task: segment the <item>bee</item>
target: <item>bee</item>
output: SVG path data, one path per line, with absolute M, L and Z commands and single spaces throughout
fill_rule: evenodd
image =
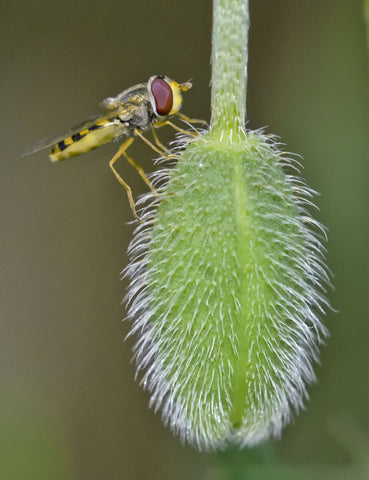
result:
M 141 167 L 132 158 L 127 155 L 126 151 L 136 137 L 140 138 L 157 153 L 170 158 L 170 153 L 160 141 L 154 129 L 167 125 L 182 133 L 198 135 L 179 128 L 168 119 L 171 117 L 176 116 L 188 123 L 203 122 L 202 120 L 191 119 L 179 112 L 182 105 L 182 92 L 188 91 L 193 85 L 189 82 L 179 84 L 165 76 L 158 75 L 150 77 L 147 83 L 142 83 L 131 87 L 123 91 L 116 96 L 105 99 L 101 105 L 106 112 L 80 124 L 61 135 L 41 141 L 22 155 L 29 155 L 44 149 L 50 148 L 49 157 L 52 162 L 57 162 L 87 152 L 115 139 L 124 136 L 128 137 L 108 163 L 110 168 L 121 185 L 125 188 L 133 215 L 138 218 L 136 211 L 131 189 L 115 169 L 114 163 L 123 155 L 138 172 L 150 189 L 155 192 L 154 188 Z M 142 132 L 149 130 L 151 129 L 155 144 L 145 137 Z

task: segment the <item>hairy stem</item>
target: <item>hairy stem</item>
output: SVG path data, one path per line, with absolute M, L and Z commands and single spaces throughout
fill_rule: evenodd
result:
M 213 17 L 212 52 L 211 109 L 211 131 L 223 130 L 239 130 L 244 128 L 246 116 L 246 99 L 249 15 L 248 0 L 214 0 Z

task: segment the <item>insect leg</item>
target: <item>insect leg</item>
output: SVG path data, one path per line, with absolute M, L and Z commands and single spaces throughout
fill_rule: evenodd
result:
M 132 194 L 132 191 L 128 184 L 124 181 L 115 169 L 113 165 L 120 156 L 124 155 L 127 157 L 125 150 L 134 142 L 134 137 L 130 137 L 124 144 L 120 146 L 119 150 L 117 152 L 109 162 L 109 165 L 112 171 L 119 182 L 125 189 L 127 193 L 128 199 L 133 214 L 139 221 L 140 219 L 136 212 L 135 206 Z
M 127 148 L 134 142 L 134 137 L 130 137 L 119 149 L 112 159 L 109 161 L 109 165 L 120 184 L 123 185 L 127 192 L 129 202 L 133 213 L 135 217 L 139 219 L 136 213 L 131 189 L 118 173 L 113 166 L 115 162 L 120 156 L 124 155 L 127 160 L 138 172 L 141 177 L 151 190 L 153 193 L 157 194 L 156 190 L 146 175 L 144 171 L 126 152 Z
M 164 151 L 164 152 L 157 147 L 143 135 L 138 129 L 134 130 L 135 135 L 136 135 L 142 139 L 146 144 L 156 152 L 163 156 L 164 156 L 169 159 L 171 159 L 177 156 L 170 154 L 166 153 L 166 151 Z
M 193 137 L 197 137 L 200 135 L 197 133 L 195 133 L 191 131 L 182 129 L 176 125 L 171 122 L 167 120 L 166 120 L 159 124 L 158 125 L 159 127 L 167 125 L 171 126 L 173 129 L 183 134 L 188 135 L 195 136 Z
M 154 194 L 155 192 L 156 194 L 156 190 L 146 175 L 143 169 L 130 157 L 124 151 L 124 154 L 129 163 L 136 169 L 141 177 Z
M 208 127 L 208 123 L 204 120 L 200 119 L 194 119 L 190 118 L 185 115 L 181 113 L 177 113 L 176 115 L 183 120 L 189 123 L 201 123 Z
M 155 142 L 158 146 L 160 148 L 166 153 L 169 154 L 169 150 L 160 142 L 157 134 L 155 130 L 155 129 L 152 124 L 150 126 Z

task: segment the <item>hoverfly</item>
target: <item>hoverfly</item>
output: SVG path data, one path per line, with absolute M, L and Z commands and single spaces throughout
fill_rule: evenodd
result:
M 135 217 L 138 218 L 136 211 L 131 189 L 115 169 L 114 164 L 123 154 L 130 164 L 135 167 L 140 175 L 151 190 L 156 191 L 142 169 L 126 152 L 136 137 L 139 137 L 156 152 L 169 158 L 170 154 L 164 145 L 160 142 L 154 129 L 167 125 L 182 133 L 197 135 L 184 130 L 169 121 L 169 117 L 176 116 L 189 123 L 194 122 L 204 122 L 201 120 L 191 119 L 179 112 L 182 105 L 182 93 L 188 90 L 193 86 L 189 81 L 181 84 L 165 76 L 157 75 L 149 78 L 148 82 L 136 85 L 125 90 L 116 96 L 105 99 L 101 104 L 105 111 L 103 115 L 97 116 L 71 129 L 62 135 L 41 141 L 23 155 L 28 155 L 50 147 L 49 157 L 51 161 L 56 162 L 90 151 L 118 137 L 124 136 L 129 137 L 120 147 L 108 164 L 117 179 L 126 190 L 130 206 Z M 151 129 L 155 144 L 146 138 L 142 132 Z

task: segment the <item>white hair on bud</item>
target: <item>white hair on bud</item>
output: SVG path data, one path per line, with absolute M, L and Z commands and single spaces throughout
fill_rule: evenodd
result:
M 247 135 L 258 140 L 252 144 L 266 161 L 258 166 L 258 175 L 248 180 L 256 183 L 266 179 L 262 186 L 264 195 L 255 200 L 257 220 L 255 237 L 259 248 L 263 246 L 269 269 L 255 263 L 250 284 L 255 280 L 252 301 L 253 312 L 258 315 L 253 323 L 245 326 L 245 334 L 250 336 L 249 360 L 256 367 L 245 379 L 250 396 L 247 401 L 247 413 L 240 426 L 233 425 L 229 413 L 231 406 L 231 382 L 235 367 L 226 356 L 213 367 L 212 356 L 223 358 L 218 339 L 222 337 L 225 327 L 233 351 L 237 352 L 238 345 L 233 325 L 236 325 L 242 302 L 236 292 L 230 292 L 235 303 L 233 308 L 220 297 L 218 304 L 209 304 L 208 315 L 201 319 L 202 338 L 207 338 L 199 343 L 195 334 L 179 357 L 172 358 L 172 344 L 180 345 L 180 339 L 174 339 L 176 324 L 187 305 L 176 305 L 176 293 L 171 292 L 169 300 L 162 291 L 154 298 L 150 291 L 148 268 L 160 270 L 162 265 L 148 265 L 148 255 L 157 208 L 165 194 L 165 188 L 174 171 L 169 167 L 153 172 L 151 179 L 159 194 L 148 193 L 139 199 L 141 223 L 137 225 L 129 250 L 130 263 L 123 273 L 131 282 L 125 299 L 132 326 L 130 334 L 137 338 L 134 350 L 137 372 L 141 372 L 141 385 L 151 393 L 150 405 L 157 411 L 161 410 L 163 420 L 180 439 L 202 450 L 223 449 L 230 443 L 243 447 L 257 444 L 271 436 L 279 436 L 283 426 L 290 420 L 291 414 L 301 409 L 307 396 L 306 386 L 316 380 L 312 365 L 318 361 L 319 348 L 328 333 L 319 318 L 328 306 L 324 289 L 329 283 L 329 276 L 324 262 L 325 252 L 322 242 L 326 235 L 325 229 L 307 213 L 316 194 L 297 176 L 287 173 L 282 181 L 292 193 L 287 199 L 284 187 L 279 190 L 268 182 L 269 165 L 299 170 L 299 162 L 282 153 L 275 137 L 266 135 L 261 130 L 253 132 L 248 130 Z M 196 299 L 198 307 L 193 310 L 193 320 L 198 316 L 198 311 L 214 293 L 228 284 L 221 272 L 214 272 L 213 287 L 201 292 L 201 278 L 193 276 L 185 287 L 191 290 L 191 300 Z M 304 256 L 299 252 L 284 230 L 270 227 L 275 222 L 288 222 L 303 235 Z M 298 207 L 299 217 L 288 213 L 278 204 L 271 210 L 268 203 L 262 204 L 265 198 L 282 196 L 288 202 Z M 157 318 L 155 314 L 162 306 L 163 298 L 178 309 L 178 318 Z M 168 246 L 168 239 L 163 231 L 159 248 L 168 249 L 168 255 L 180 254 L 184 244 Z M 193 260 L 181 265 L 187 271 L 202 262 L 202 252 L 196 249 L 191 256 Z M 271 303 L 259 291 L 260 280 L 264 282 L 277 300 Z M 281 246 L 280 258 L 269 252 L 263 233 L 267 239 L 273 236 L 274 248 Z M 190 140 L 183 136 L 173 151 L 180 153 Z M 178 378 L 183 369 L 187 372 L 188 384 Z M 232 256 L 236 266 L 243 263 L 235 251 Z M 201 388 L 202 377 L 210 379 L 205 388 Z M 293 256 L 297 263 L 290 267 L 288 255 Z M 197 186 L 195 177 L 193 185 L 186 185 L 186 192 Z M 269 336 L 263 336 L 263 329 L 273 330 Z M 151 321 L 154 316 L 156 321 L 154 329 Z M 207 320 L 211 318 L 218 318 L 216 323 Z M 204 231 L 204 246 L 208 240 Z M 191 336 L 191 321 L 187 330 Z M 264 342 L 270 355 L 265 354 Z M 178 210 L 178 223 L 182 212 Z M 280 348 L 287 344 L 289 349 Z

